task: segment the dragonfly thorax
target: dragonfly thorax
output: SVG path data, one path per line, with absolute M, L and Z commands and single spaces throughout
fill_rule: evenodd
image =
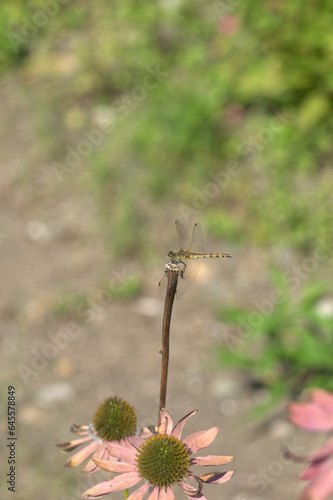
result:
M 168 254 L 169 261 L 166 265 L 166 270 L 159 284 L 162 289 L 162 283 L 168 284 L 169 273 L 166 271 L 176 271 L 181 279 L 178 280 L 178 287 L 177 294 L 178 298 L 182 295 L 195 278 L 198 271 L 199 259 L 228 257 L 232 257 L 230 254 L 214 253 L 205 253 L 202 238 L 202 232 L 201 225 L 198 223 L 194 224 L 191 239 L 184 225 L 178 220 L 176 222 L 176 227 L 178 236 L 179 250 L 175 252 L 170 250 Z

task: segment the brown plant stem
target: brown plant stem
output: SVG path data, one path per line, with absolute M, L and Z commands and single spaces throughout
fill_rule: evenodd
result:
M 163 320 L 162 329 L 162 348 L 161 352 L 162 356 L 161 373 L 160 399 L 159 410 L 161 410 L 166 407 L 166 402 L 167 380 L 168 375 L 169 353 L 169 336 L 171 319 L 173 304 L 177 288 L 179 273 L 179 269 L 171 269 L 167 267 L 166 272 L 168 280 L 165 299 Z

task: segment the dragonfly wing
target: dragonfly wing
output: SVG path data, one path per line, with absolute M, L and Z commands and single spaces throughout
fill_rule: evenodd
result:
M 191 240 L 189 248 L 190 251 L 194 253 L 205 253 L 203 241 L 203 237 L 202 228 L 200 223 L 196 223 L 193 228 Z
M 168 281 L 167 274 L 168 273 L 164 272 L 163 275 L 160 280 L 158 284 L 158 291 L 161 293 L 163 293 L 166 289 Z
M 172 279 L 171 285 L 174 284 L 174 280 L 178 280 L 180 275 L 184 275 L 183 274 L 185 267 L 183 263 L 179 262 L 173 263 L 170 262 L 165 265 L 166 268 L 162 277 L 159 283 L 158 284 L 158 288 L 160 292 L 164 292 L 168 285 L 168 279 L 169 281 L 168 273 L 169 275 L 168 270 L 173 271 L 170 275 L 171 281 Z
M 188 249 L 188 248 L 190 241 L 189 233 L 184 225 L 180 220 L 176 220 L 175 222 L 178 238 L 179 245 L 180 249 Z
M 178 276 L 178 282 L 177 291 L 176 295 L 178 299 L 182 297 L 188 288 L 192 283 L 195 279 L 199 270 L 200 264 L 198 260 L 194 259 L 186 259 L 186 266 L 185 270 L 183 274 L 184 277 Z

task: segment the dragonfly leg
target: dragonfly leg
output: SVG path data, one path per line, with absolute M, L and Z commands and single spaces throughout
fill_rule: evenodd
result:
M 180 270 L 180 274 L 179 272 L 181 278 L 184 279 L 185 279 L 184 277 L 185 269 L 186 271 L 186 266 L 185 262 L 184 262 L 181 260 L 179 261 L 183 264 L 184 268 Z

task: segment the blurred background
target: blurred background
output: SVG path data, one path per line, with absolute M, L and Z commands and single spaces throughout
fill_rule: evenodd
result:
M 117 393 L 137 408 L 139 425 L 156 425 L 159 394 L 160 342 L 163 296 L 156 290 L 169 249 L 178 250 L 174 219 L 181 219 L 190 229 L 195 221 L 202 223 L 207 251 L 232 253 L 232 259 L 203 262 L 196 281 L 175 305 L 172 328 L 168 407 L 175 420 L 197 407 L 200 413 L 187 425 L 187 433 L 217 425 L 221 430 L 209 453 L 235 455 L 237 474 L 226 486 L 209 486 L 204 492 L 210 500 L 225 498 L 236 500 L 295 498 L 301 487 L 296 478 L 300 468 L 285 461 L 280 453 L 284 444 L 303 454 L 313 449 L 314 440 L 298 432 L 286 421 L 285 404 L 311 385 L 332 389 L 332 240 L 333 196 L 332 145 L 333 33 L 331 27 L 333 6 L 329 1 L 305 3 L 293 0 L 245 2 L 230 0 L 159 0 L 155 2 L 63 0 L 2 1 L 0 9 L 0 89 L 1 143 L 0 252 L 3 288 L 1 303 L 2 401 L 6 401 L 8 384 L 16 387 L 18 448 L 17 499 L 77 499 L 92 483 L 77 470 L 64 469 L 65 458 L 54 445 L 71 439 L 71 424 L 88 424 L 101 399 Z M 2 403 L 1 435 L 7 436 L 6 405 Z M 1 479 L 5 499 L 7 464 L 5 451 Z

